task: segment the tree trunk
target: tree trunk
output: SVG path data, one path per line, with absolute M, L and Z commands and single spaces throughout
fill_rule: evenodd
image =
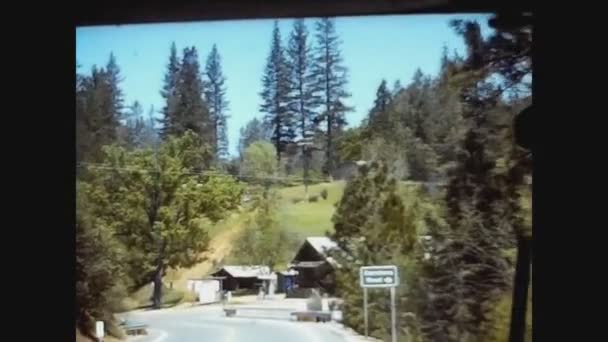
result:
M 308 184 L 309 164 L 309 149 L 304 146 L 303 147 L 304 164 L 303 171 L 303 180 L 305 191 L 305 197 L 307 201 L 309 199 L 308 194 Z
M 160 258 L 157 268 L 155 272 L 153 285 L 153 309 L 160 309 L 162 302 L 162 278 L 164 271 L 164 266 Z
M 517 243 L 517 260 L 514 281 L 514 285 L 510 328 L 509 335 L 509 342 L 524 342 L 526 321 L 527 301 L 530 273 L 531 239 L 519 235 Z

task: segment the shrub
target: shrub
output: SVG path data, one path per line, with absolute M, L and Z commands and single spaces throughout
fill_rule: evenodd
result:
M 183 296 L 180 302 L 181 303 L 193 303 L 198 301 L 198 295 L 194 292 L 190 291 L 186 291 Z
M 328 192 L 327 189 L 324 188 L 320 193 L 320 196 L 325 200 L 326 200 L 328 196 Z
M 304 200 L 302 199 L 304 198 L 300 198 L 296 197 L 298 198 L 292 198 L 291 201 L 293 204 L 296 204 Z
M 181 291 L 173 289 L 165 289 L 166 293 L 163 293 L 162 303 L 163 305 L 172 306 L 178 304 L 183 298 L 185 294 Z
M 314 195 L 312 196 L 310 196 L 308 200 L 310 202 L 317 202 L 318 200 L 318 196 Z
M 489 320 L 482 325 L 482 330 L 484 341 L 508 341 L 511 310 L 511 291 L 506 291 L 490 305 L 491 308 L 488 316 Z M 528 342 L 532 340 L 532 308 L 531 289 L 529 289 L 528 296 L 526 324 L 526 328 L 524 341 Z
M 105 322 L 106 326 L 107 334 L 110 336 L 120 339 L 124 339 L 126 336 L 124 332 L 120 326 L 118 325 L 116 321 L 107 321 L 109 322 Z
M 119 312 L 124 312 L 134 310 L 142 306 L 141 305 L 137 300 L 129 297 L 122 299 L 122 308 L 116 311 Z
M 123 312 L 129 310 L 132 303 L 127 302 L 128 296 L 128 292 L 127 287 L 124 283 L 120 282 L 111 288 L 108 292 L 108 297 L 107 306 L 111 312 Z

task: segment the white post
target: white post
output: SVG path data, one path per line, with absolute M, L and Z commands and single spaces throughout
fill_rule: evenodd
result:
M 98 341 L 102 342 L 105 335 L 104 322 L 102 321 L 96 321 L 96 336 L 98 340 Z
M 396 305 L 395 300 L 396 302 L 395 295 L 395 287 L 390 287 L 391 303 L 391 328 L 392 342 L 397 342 L 397 338 L 396 319 Z
M 322 298 L 322 311 L 325 312 L 329 312 L 329 301 L 326 295 Z

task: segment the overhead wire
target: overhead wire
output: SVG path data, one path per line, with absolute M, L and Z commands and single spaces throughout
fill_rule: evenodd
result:
M 198 172 L 185 171 L 165 171 L 162 173 L 173 175 L 196 176 L 224 176 L 233 177 L 238 179 L 257 180 L 292 181 L 297 180 L 302 177 L 293 177 L 277 176 L 263 177 L 254 175 L 242 174 L 235 175 L 215 169 L 205 169 Z M 117 166 L 105 164 L 85 162 L 81 162 L 76 165 L 77 168 L 85 168 L 97 170 L 132 172 L 153 173 L 157 173 L 158 171 L 152 168 L 148 169 L 139 167 Z M 309 178 L 306 180 L 314 182 L 328 182 L 330 179 L 320 178 Z

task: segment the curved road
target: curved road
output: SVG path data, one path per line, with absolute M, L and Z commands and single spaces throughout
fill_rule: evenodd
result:
M 145 342 L 198 342 L 202 341 L 223 342 L 236 342 L 240 341 L 253 342 L 279 341 L 294 342 L 346 342 L 348 338 L 331 328 L 328 324 L 290 321 L 288 314 L 274 312 L 267 314 L 260 312 L 248 312 L 246 318 L 239 314 L 235 317 L 225 317 L 221 306 L 208 306 L 206 307 L 199 307 L 130 313 L 123 317 L 130 321 L 145 323 L 149 326 L 148 335 L 129 339 L 130 341 Z

